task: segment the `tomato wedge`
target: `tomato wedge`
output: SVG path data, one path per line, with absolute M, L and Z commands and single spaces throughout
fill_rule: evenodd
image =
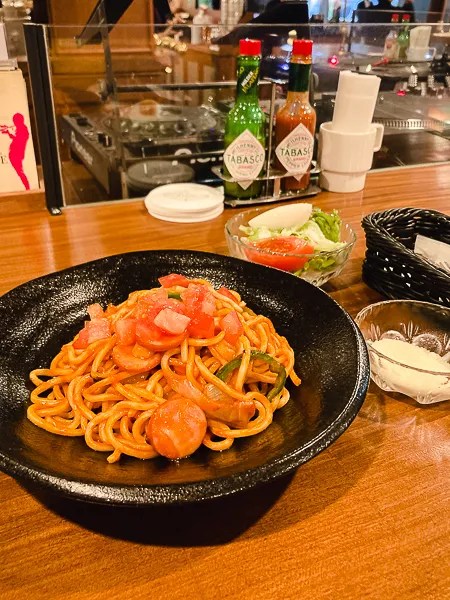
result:
M 123 346 L 115 346 L 112 353 L 114 363 L 119 367 L 127 371 L 138 372 L 149 371 L 158 365 L 161 358 L 160 354 L 155 354 L 148 359 L 144 359 L 134 356 L 132 347 Z
M 121 319 L 115 323 L 115 328 L 117 339 L 117 343 L 120 345 L 134 345 L 136 340 L 136 319 L 127 318 L 129 319 Z
M 179 335 L 185 332 L 191 320 L 189 317 L 174 311 L 168 308 L 167 308 L 160 311 L 154 320 L 154 323 L 165 332 L 171 335 Z
M 173 273 L 158 279 L 159 282 L 163 288 L 169 288 L 177 286 L 184 287 L 188 287 L 189 283 L 188 279 L 182 275 Z
M 283 254 L 290 254 L 309 255 L 314 253 L 314 247 L 303 240 L 293 236 L 288 236 L 284 237 L 276 237 L 264 239 L 253 243 L 254 249 L 245 249 L 246 255 L 250 261 L 282 270 L 287 271 L 296 271 L 302 268 L 309 259 L 309 256 L 286 256 Z
M 238 317 L 236 311 L 232 311 L 220 320 L 220 325 L 221 329 L 225 332 L 225 340 L 234 346 L 238 341 L 240 336 L 244 333 L 244 329 L 242 324 Z

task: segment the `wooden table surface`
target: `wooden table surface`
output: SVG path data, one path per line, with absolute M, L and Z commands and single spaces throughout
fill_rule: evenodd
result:
M 209 503 L 175 509 L 126 509 L 84 504 L 26 490 L 10 477 L 0 473 L 0 599 L 5 600 L 43 599 L 88 600 L 118 599 L 183 600 L 249 599 L 254 600 L 303 599 L 450 599 L 450 402 L 422 408 L 407 398 L 391 398 L 372 384 L 366 400 L 354 423 L 331 447 L 289 476 L 251 491 Z M 71 208 L 58 217 L 50 217 L 34 195 L 0 201 L 0 294 L 32 278 L 107 255 L 135 250 L 181 248 L 227 253 L 222 226 L 233 211 L 229 210 L 213 221 L 197 225 L 167 224 L 150 218 L 141 201 Z M 364 306 L 382 298 L 361 282 L 361 263 L 366 243 L 359 222 L 366 213 L 393 207 L 412 206 L 434 208 L 450 214 L 450 165 L 370 174 L 364 193 L 344 195 L 320 194 L 314 202 L 324 209 L 339 208 L 344 220 L 356 228 L 359 237 L 350 261 L 342 275 L 324 288 L 354 316 Z

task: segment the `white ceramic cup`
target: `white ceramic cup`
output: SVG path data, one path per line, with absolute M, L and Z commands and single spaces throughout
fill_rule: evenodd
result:
M 362 190 L 365 184 L 366 173 L 372 167 L 373 153 L 381 148 L 384 131 L 384 126 L 380 124 L 371 124 L 369 130 L 365 133 L 348 133 L 333 131 L 331 121 L 322 124 L 320 128 L 318 157 L 321 170 L 320 183 L 321 187 L 332 192 L 354 192 Z
M 412 62 L 417 62 L 432 61 L 436 54 L 436 48 L 434 47 L 413 48 L 409 47 L 407 51 L 407 59 Z

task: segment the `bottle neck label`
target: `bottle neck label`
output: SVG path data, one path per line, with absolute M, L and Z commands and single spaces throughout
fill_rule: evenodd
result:
M 294 177 L 298 180 L 307 172 L 312 161 L 314 145 L 314 139 L 312 135 L 304 125 L 301 123 L 280 142 L 276 149 L 276 156 L 287 172 L 292 173 Z
M 265 158 L 265 151 L 263 146 L 253 134 L 247 129 L 236 138 L 226 149 L 224 155 L 224 162 L 226 167 L 232 178 L 237 180 L 238 185 L 245 190 L 252 184 L 254 180 L 261 172 L 264 166 Z
M 238 67 L 237 90 L 237 94 L 238 98 L 253 96 L 257 97 L 257 91 L 259 75 L 259 64 L 257 65 L 241 65 Z
M 305 92 L 309 90 L 309 82 L 311 70 L 311 64 L 303 63 L 299 63 L 291 62 L 289 69 L 289 75 L 288 90 L 294 92 Z

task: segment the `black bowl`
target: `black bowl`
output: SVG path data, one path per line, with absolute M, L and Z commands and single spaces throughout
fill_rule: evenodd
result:
M 355 417 L 363 402 L 369 382 L 369 365 L 365 343 L 354 322 L 344 310 L 324 292 L 300 279 L 279 271 L 225 256 L 191 251 L 149 251 L 112 256 L 39 278 L 10 291 L 0 299 L 0 468 L 16 478 L 78 499 L 108 504 L 143 505 L 191 502 L 227 495 L 283 475 L 315 456 L 341 435 Z M 223 285 L 239 291 L 252 309 L 272 319 L 279 333 L 286 336 L 296 354 L 296 369 L 304 381 L 299 388 L 291 387 L 291 401 L 275 414 L 274 421 L 268 429 L 259 435 L 236 441 L 230 450 L 219 453 L 202 447 L 191 457 L 174 464 L 162 458 L 145 461 L 124 456 L 119 463 L 107 464 L 105 454 L 88 449 L 82 438 L 67 438 L 51 434 L 34 426 L 25 416 L 31 385 L 28 378 L 31 369 L 47 366 L 60 349 L 80 328 L 87 315 L 86 308 L 91 303 L 120 303 L 131 291 L 156 287 L 158 277 L 172 272 L 179 272 L 192 277 L 204 277 L 217 286 Z

